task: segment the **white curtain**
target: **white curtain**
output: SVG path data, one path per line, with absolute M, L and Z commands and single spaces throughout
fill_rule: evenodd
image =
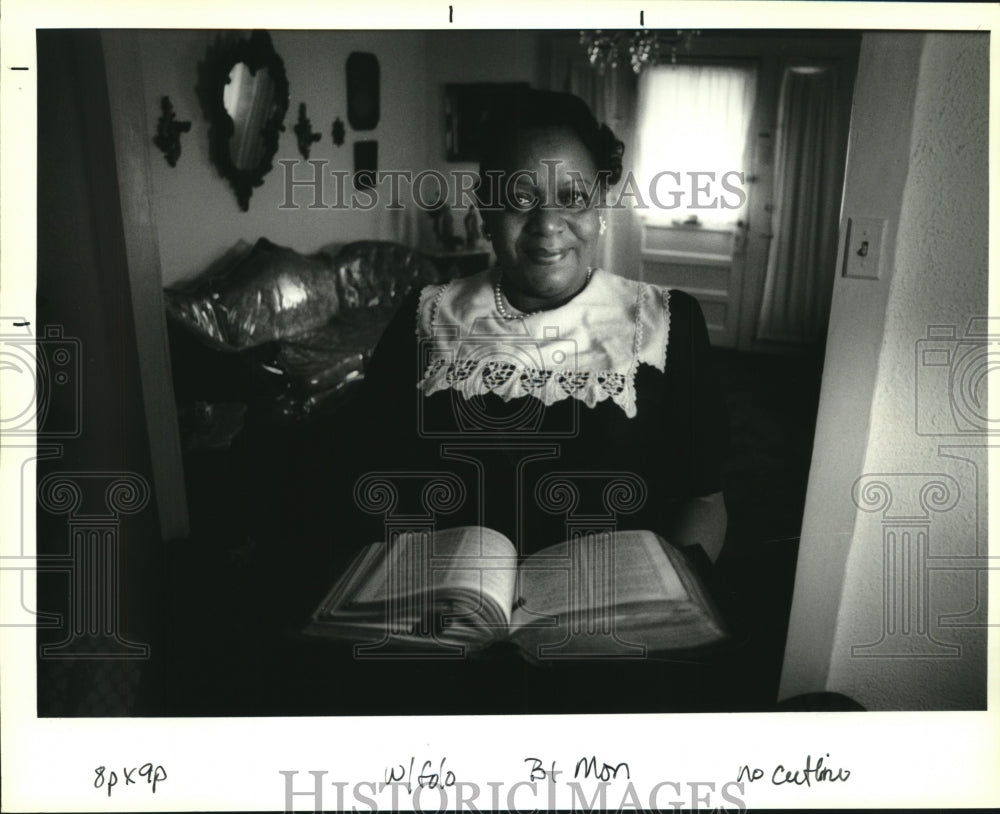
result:
M 746 216 L 746 198 L 725 190 L 722 185 L 723 175 L 733 172 L 748 174 L 748 134 L 753 112 L 756 76 L 753 69 L 734 66 L 696 65 L 661 65 L 644 70 L 639 81 L 638 102 L 637 179 L 648 208 L 639 213 L 644 219 L 662 223 L 680 222 L 696 216 L 699 222 L 708 225 L 731 225 Z M 654 183 L 659 207 L 648 193 L 656 175 L 665 171 L 680 174 L 662 177 Z M 745 183 L 728 175 L 730 185 L 745 191 Z M 691 173 L 712 173 L 713 181 L 703 175 L 693 177 Z M 705 192 L 694 192 L 693 186 L 708 188 Z M 715 205 L 703 208 L 714 199 Z
M 841 188 L 840 163 L 842 154 L 837 111 L 838 88 L 836 70 L 831 66 L 794 66 L 785 69 L 780 92 L 776 149 L 775 206 L 772 218 L 773 227 L 757 334 L 760 339 L 790 342 L 814 342 L 825 336 L 835 269 L 838 234 L 838 212 Z

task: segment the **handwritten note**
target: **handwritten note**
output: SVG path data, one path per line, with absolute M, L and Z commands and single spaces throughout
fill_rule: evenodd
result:
M 294 810 L 295 798 L 310 798 L 316 810 L 325 809 L 324 789 L 336 789 L 337 810 L 377 811 L 385 808 L 398 809 L 404 795 L 417 810 L 423 810 L 431 799 L 436 810 L 484 808 L 514 810 L 567 807 L 589 810 L 610 808 L 649 811 L 730 807 L 746 810 L 745 795 L 756 784 L 796 789 L 816 788 L 824 784 L 846 783 L 852 774 L 850 769 L 837 765 L 828 753 L 821 756 L 809 754 L 785 762 L 760 766 L 748 762 L 738 767 L 735 779 L 668 779 L 669 767 L 659 767 L 655 776 L 644 776 L 619 756 L 591 754 L 558 757 L 533 755 L 522 758 L 512 777 L 505 770 L 503 780 L 473 776 L 446 756 L 407 756 L 404 760 L 382 764 L 380 778 L 353 782 L 329 777 L 327 770 L 309 770 L 310 778 L 297 779 L 298 770 L 280 770 L 285 782 L 286 811 Z M 143 767 L 151 783 L 160 778 L 161 767 L 155 768 Z M 112 784 L 111 775 L 102 775 L 102 782 Z
M 832 769 L 823 762 L 831 757 L 829 753 L 814 760 L 813 756 L 807 754 L 802 765 L 788 767 L 780 763 L 771 768 L 769 779 L 774 786 L 788 785 L 812 787 L 814 783 L 827 783 L 846 782 L 851 776 L 850 770 L 843 768 Z M 745 764 L 738 769 L 736 781 L 752 783 L 764 779 L 767 775 L 767 771 L 758 767 L 751 768 L 749 764 Z
M 627 779 L 631 779 L 631 774 L 628 764 L 624 762 L 611 763 L 603 762 L 599 765 L 595 756 L 579 758 L 576 763 L 572 775 L 573 779 L 588 779 L 593 778 L 599 781 L 606 782 L 617 779 L 621 773 Z M 547 770 L 543 766 L 543 760 L 533 757 L 524 758 L 524 762 L 530 764 L 529 781 L 535 781 L 549 779 L 554 780 L 562 772 L 556 768 L 556 761 L 551 761 Z
M 143 780 L 152 793 L 156 792 L 157 784 L 167 779 L 167 773 L 163 766 L 146 763 L 141 766 L 129 768 L 123 767 L 120 774 L 114 769 L 109 770 L 104 766 L 100 766 L 94 769 L 95 776 L 93 784 L 95 789 L 105 789 L 108 797 L 111 797 L 113 789 L 121 782 L 126 787 L 133 785 L 141 785 Z
M 416 764 L 416 758 L 411 756 L 408 762 L 387 766 L 384 773 L 385 784 L 401 784 L 406 787 L 408 792 L 412 794 L 414 779 L 419 788 L 428 788 L 432 789 L 453 787 L 456 782 L 455 773 L 445 767 L 447 758 L 443 758 L 436 764 L 431 760 L 424 760 L 421 766 L 419 774 L 414 775 Z

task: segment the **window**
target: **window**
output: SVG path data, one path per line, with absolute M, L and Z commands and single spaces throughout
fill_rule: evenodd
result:
M 699 222 L 706 225 L 729 226 L 746 216 L 746 178 L 749 173 L 748 135 L 754 103 L 755 73 L 752 68 L 712 65 L 662 65 L 645 70 L 640 78 L 638 123 L 637 182 L 646 207 L 639 210 L 642 218 L 659 223 Z

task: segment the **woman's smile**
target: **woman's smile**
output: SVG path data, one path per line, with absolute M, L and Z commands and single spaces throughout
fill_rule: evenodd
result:
M 569 248 L 554 249 L 539 247 L 525 249 L 524 253 L 529 260 L 536 265 L 554 265 L 563 261 L 569 254 Z

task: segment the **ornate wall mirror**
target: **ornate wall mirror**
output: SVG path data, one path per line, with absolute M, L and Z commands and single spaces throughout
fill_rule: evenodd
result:
M 197 91 L 205 115 L 209 122 L 210 159 L 231 185 L 242 210 L 246 212 L 254 188 L 259 186 L 272 167 L 289 102 L 289 88 L 282 59 L 274 49 L 269 34 L 255 30 L 248 36 L 227 32 L 219 35 L 198 67 L 199 77 Z

